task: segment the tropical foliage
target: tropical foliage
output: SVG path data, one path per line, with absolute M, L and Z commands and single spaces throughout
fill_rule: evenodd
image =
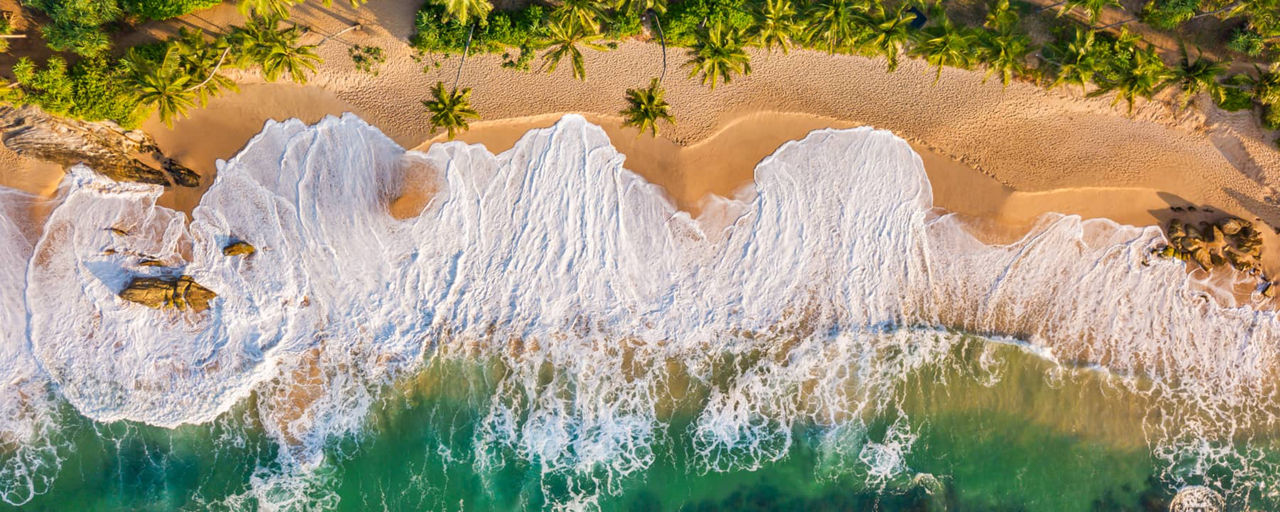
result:
M 449 139 L 455 138 L 456 134 L 469 129 L 469 121 L 479 119 L 479 115 L 470 105 L 471 88 L 445 90 L 444 82 L 437 82 L 432 89 L 432 98 L 422 102 L 430 115 L 429 120 L 432 132 L 442 129 L 446 131 Z
M 796 32 L 798 26 L 795 19 L 796 11 L 792 0 L 765 0 L 759 4 L 754 12 L 755 22 L 750 32 L 750 42 L 758 46 L 771 50 L 776 46 L 785 54 L 791 45 L 791 39 Z
M 969 69 L 977 62 L 978 56 L 974 49 L 979 38 L 974 30 L 954 24 L 943 14 L 941 23 L 929 27 L 920 32 L 915 45 L 911 51 L 912 55 L 920 57 L 936 68 L 935 83 L 941 78 L 942 67 L 946 66 Z
M 624 118 L 624 125 L 636 127 L 642 133 L 648 130 L 652 136 L 656 136 L 659 130 L 658 123 L 662 121 L 675 125 L 675 118 L 670 112 L 670 107 L 663 97 L 665 92 L 662 88 L 658 79 L 654 77 L 647 88 L 639 89 L 628 89 L 625 94 L 629 106 L 621 112 Z
M 50 48 L 56 51 L 70 52 L 87 57 L 102 55 L 111 48 L 111 40 L 105 27 L 127 16 L 146 20 L 167 19 L 217 5 L 221 0 L 22 0 L 23 5 L 42 11 L 49 17 L 51 22 L 41 27 L 41 32 Z
M 751 73 L 750 60 L 744 49 L 743 43 L 744 35 L 741 29 L 726 28 L 718 23 L 709 27 L 699 35 L 698 39 L 689 52 L 690 58 L 685 66 L 690 68 L 689 77 L 701 75 L 701 81 L 704 85 L 708 84 L 713 91 L 718 82 L 730 83 L 734 75 L 745 75 Z
M 554 72 L 556 68 L 563 58 L 569 57 L 574 78 L 585 80 L 586 73 L 584 59 L 578 45 L 599 50 L 605 48 L 595 42 L 601 39 L 599 35 L 589 31 L 586 27 L 570 19 L 553 19 L 548 28 L 548 37 L 546 41 L 550 48 L 543 56 L 544 63 L 548 73 Z

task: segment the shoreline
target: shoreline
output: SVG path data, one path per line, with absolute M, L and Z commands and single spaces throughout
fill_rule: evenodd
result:
M 679 208 L 696 214 L 704 194 L 727 195 L 750 181 L 756 163 L 786 141 L 801 138 L 812 129 L 868 126 L 888 130 L 909 142 L 924 161 L 937 206 L 965 217 L 994 241 L 1011 241 L 1027 231 L 1040 215 L 1050 211 L 1141 226 L 1167 223 L 1174 214 L 1197 222 L 1207 217 L 1175 213 L 1171 207 L 1206 206 L 1257 223 L 1264 235 L 1264 263 L 1269 278 L 1280 274 L 1280 153 L 1246 113 L 1226 113 L 1216 109 L 1173 111 L 1160 101 L 1140 101 L 1131 116 L 1108 98 L 1090 98 L 1066 86 L 1050 90 L 1016 80 L 1006 88 L 980 70 L 944 69 L 937 85 L 926 62 L 904 57 L 897 72 L 886 72 L 883 59 L 797 50 L 785 55 L 751 49 L 753 72 L 711 91 L 680 70 L 685 51 L 671 48 L 664 87 L 678 122 L 654 139 L 620 127 L 616 114 L 624 105 L 623 91 L 646 83 L 660 71 L 658 44 L 628 39 L 609 52 L 585 51 L 587 81 L 574 80 L 565 69 L 552 74 L 501 68 L 501 55 L 477 54 L 467 57 L 460 86 L 473 88 L 472 103 L 484 118 L 458 139 L 484 143 L 497 154 L 529 129 L 550 125 L 564 113 L 577 113 L 604 127 L 614 145 L 628 157 L 625 165 L 666 190 Z M 407 43 L 419 2 L 386 0 L 354 10 L 340 2 L 330 9 L 304 3 L 294 9 L 294 19 L 314 29 L 310 44 L 359 22 L 363 27 L 327 41 L 317 51 L 325 59 L 307 85 L 266 84 L 255 74 L 230 70 L 242 91 L 217 97 L 169 129 L 153 117 L 142 126 L 166 153 L 204 176 L 201 188 L 169 190 L 159 204 L 189 211 L 212 181 L 215 159 L 232 157 L 270 119 L 298 118 L 311 124 L 327 114 L 355 113 L 406 148 L 422 148 L 443 137 L 430 135 L 420 102 L 437 79 L 452 82 L 459 58 L 434 55 L 417 60 Z M 0 149 L 1 184 L 47 195 L 61 177 Z M 351 44 L 382 46 L 387 56 L 377 78 L 357 71 L 346 53 Z M 213 32 L 242 21 L 234 5 L 224 4 L 180 22 Z M 139 40 L 170 35 L 178 25 L 161 23 L 139 29 Z

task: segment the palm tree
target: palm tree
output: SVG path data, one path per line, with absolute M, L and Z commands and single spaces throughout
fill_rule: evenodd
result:
M 238 7 L 241 14 L 247 18 L 252 16 L 278 18 L 281 19 L 288 18 L 290 9 L 294 5 L 302 3 L 303 0 L 240 0 Z
M 1157 92 L 1170 76 L 1170 72 L 1154 48 L 1149 47 L 1144 49 L 1135 48 L 1131 58 L 1120 71 L 1115 78 L 1102 85 L 1101 89 L 1093 92 L 1089 96 L 1097 96 L 1116 91 L 1116 96 L 1112 104 L 1116 104 L 1122 99 L 1126 100 L 1128 107 L 1128 112 L 1132 114 L 1135 98 L 1140 96 L 1149 98 Z
M 139 53 L 131 50 L 127 57 L 125 67 L 129 69 L 135 93 L 139 103 L 144 106 L 156 108 L 162 121 L 172 129 L 174 117 L 186 115 L 187 110 L 194 106 L 195 93 L 187 87 L 192 77 L 186 74 L 180 64 L 180 58 L 177 48 L 171 46 L 159 63 L 148 61 L 141 57 Z
M 306 72 L 315 70 L 316 66 L 322 59 L 315 53 L 316 45 L 300 45 L 301 32 L 299 28 L 295 26 L 285 29 L 274 31 L 274 37 L 269 37 L 266 41 L 266 45 L 255 48 L 258 63 L 261 65 L 264 77 L 269 81 L 274 81 L 283 73 L 289 75 L 292 80 L 298 83 L 305 83 L 307 79 Z
M 926 61 L 937 69 L 934 81 L 935 85 L 940 78 L 943 66 L 948 66 L 966 69 L 971 68 L 977 60 L 978 56 L 973 47 L 977 41 L 977 36 L 970 30 L 964 27 L 957 27 L 943 13 L 941 23 L 925 29 L 919 33 L 918 40 L 911 53 L 914 55 L 924 57 Z
M 1053 56 L 1044 59 L 1056 67 L 1056 77 L 1050 88 L 1063 84 L 1077 84 L 1084 90 L 1093 77 L 1099 66 L 1098 58 L 1099 52 L 1094 31 L 1077 27 L 1073 39 L 1065 43 L 1047 47 L 1046 50 L 1052 52 Z
M 648 129 L 653 137 L 658 134 L 658 121 L 665 121 L 673 125 L 675 124 L 675 119 L 670 113 L 670 107 L 663 97 L 665 92 L 662 88 L 658 79 L 653 78 L 648 88 L 640 89 L 627 89 L 626 96 L 629 106 L 620 113 L 624 116 L 624 126 L 633 126 L 638 128 L 641 134 Z
M 433 99 L 421 101 L 430 115 L 429 122 L 433 133 L 438 129 L 445 129 L 449 140 L 453 140 L 458 132 L 469 130 L 469 120 L 476 120 L 480 118 L 479 114 L 470 106 L 469 99 L 471 92 L 470 88 L 446 90 L 442 82 L 438 81 L 432 90 Z
M 600 50 L 603 46 L 595 43 L 601 36 L 590 32 L 582 26 L 576 23 L 553 19 L 547 26 L 549 36 L 545 42 L 551 48 L 542 56 L 548 73 L 552 73 L 563 58 L 569 55 L 574 78 L 585 81 L 585 69 L 583 55 L 576 45 L 580 44 L 589 48 Z
M 1019 20 L 1019 16 L 1017 12 L 1012 9 L 1009 0 L 994 0 L 988 4 L 988 13 L 984 23 L 985 27 L 998 32 L 1011 29 L 1015 27 Z
M 852 0 L 817 0 L 806 14 L 804 37 L 809 44 L 826 49 L 831 54 L 850 51 L 863 40 L 871 36 L 870 20 L 866 16 L 865 8 Z
M 987 64 L 987 72 L 984 77 L 984 82 L 994 74 L 1000 73 L 1002 85 L 1007 87 L 1013 77 L 1027 72 L 1026 59 L 1031 50 L 1030 46 L 1031 42 L 1029 37 L 1010 28 L 998 31 L 984 32 L 978 40 L 981 47 L 982 60 Z
M 1105 8 L 1110 7 L 1122 7 L 1119 0 L 1066 0 L 1061 6 L 1058 12 L 1059 17 L 1072 10 L 1078 8 L 1085 13 L 1090 24 L 1096 24 Z
M 297 26 L 279 30 L 275 28 L 279 20 L 272 18 L 252 18 L 249 23 L 233 32 L 231 41 L 239 50 L 239 59 L 242 64 L 256 64 L 261 66 L 264 78 L 269 81 L 274 81 L 284 74 L 288 74 L 293 81 L 300 83 L 306 83 L 306 71 L 314 71 L 321 58 L 315 53 L 316 45 L 300 45 L 301 32 Z
M 1176 84 L 1181 93 L 1180 106 L 1185 109 L 1199 93 L 1206 92 L 1215 97 L 1221 96 L 1222 87 L 1217 78 L 1228 69 L 1226 65 L 1204 57 L 1198 50 L 1196 60 L 1191 60 L 1185 44 L 1179 42 L 1180 59 L 1176 67 L 1172 68 L 1169 84 Z
M 487 0 L 430 0 L 434 3 L 443 7 L 450 17 L 456 20 L 460 25 L 465 25 L 473 19 L 484 19 L 493 8 L 492 4 Z
M 619 0 L 613 5 L 617 12 L 622 13 L 632 13 L 641 14 L 650 11 L 654 11 L 658 13 L 665 13 L 667 9 L 667 0 Z
M 916 19 L 916 14 L 908 10 L 909 6 L 904 4 L 891 16 L 887 16 L 883 7 L 878 7 L 872 15 L 875 31 L 874 35 L 863 44 L 864 52 L 870 55 L 880 55 L 886 58 L 887 65 L 887 71 L 892 72 L 896 70 L 901 47 L 910 40 L 911 34 L 909 30 L 910 24 Z
M 599 32 L 599 19 L 604 17 L 606 7 L 598 0 L 564 0 L 554 11 L 552 16 L 562 23 L 579 25 L 588 32 L 593 34 Z
M 751 74 L 750 58 L 743 49 L 743 30 L 736 28 L 724 28 L 719 21 L 697 34 L 697 40 L 690 50 L 690 58 L 684 66 L 691 68 L 689 78 L 702 73 L 701 81 L 704 85 L 710 82 L 710 87 L 713 91 L 719 79 L 729 84 L 734 74 Z
M 755 23 L 750 34 L 751 41 L 756 45 L 772 51 L 775 45 L 779 47 L 784 54 L 788 53 L 791 42 L 790 40 L 796 29 L 795 16 L 796 12 L 793 2 L 789 0 L 766 0 L 757 6 L 754 12 Z
M 199 103 L 202 107 L 206 105 L 209 98 L 218 94 L 224 90 L 239 91 L 235 81 L 218 73 L 233 48 L 224 38 L 215 39 L 213 43 L 206 41 L 200 32 L 183 28 L 174 44 L 181 58 L 182 66 L 192 78 L 206 77 L 198 83 L 187 88 L 197 94 Z

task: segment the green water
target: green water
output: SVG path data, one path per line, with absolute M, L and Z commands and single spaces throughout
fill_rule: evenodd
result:
M 492 383 L 482 367 L 455 362 L 433 364 L 414 380 L 384 391 L 364 434 L 330 442 L 324 466 L 308 475 L 304 504 L 321 510 L 536 510 L 585 498 L 604 510 L 639 511 L 670 510 L 1021 510 L 1038 511 L 1167 510 L 1178 469 L 1153 458 L 1141 425 L 1152 406 L 1145 398 L 1114 389 L 1102 373 L 1082 371 L 1055 372 L 1052 365 L 1011 346 L 971 342 L 955 350 L 952 364 L 920 370 L 901 381 L 896 410 L 866 418 L 865 427 L 834 431 L 805 424 L 792 429 L 793 443 L 782 458 L 753 469 L 710 473 L 691 449 L 690 414 L 674 413 L 654 441 L 652 465 L 640 472 L 611 478 L 603 470 L 572 475 L 551 473 L 500 446 L 476 446 L 474 429 L 485 414 Z M 66 410 L 64 462 L 51 491 L 26 504 L 22 510 L 155 510 L 258 509 L 262 504 L 251 490 L 281 471 L 280 448 L 262 434 L 249 403 L 213 424 L 168 430 L 129 423 L 96 424 Z M 858 457 L 893 433 L 915 437 L 896 472 L 878 479 Z M 1266 492 L 1249 490 L 1232 499 L 1264 511 L 1279 506 Z M 997 380 L 980 361 L 984 351 L 1000 360 Z M 1272 439 L 1262 448 L 1264 458 L 1280 462 L 1280 445 Z M 282 487 L 266 493 L 274 501 L 294 491 Z M 1180 475 L 1196 484 L 1194 471 Z

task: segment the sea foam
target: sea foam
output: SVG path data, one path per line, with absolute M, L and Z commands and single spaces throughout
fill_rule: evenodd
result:
M 1249 450 L 1231 448 L 1276 422 L 1279 325 L 1275 314 L 1208 299 L 1208 288 L 1176 262 L 1150 257 L 1163 238 L 1159 230 L 1059 215 L 1047 215 L 1029 236 L 1011 245 L 987 246 L 967 233 L 956 218 L 935 211 L 921 159 L 897 136 L 873 129 L 821 130 L 785 145 L 757 166 L 754 186 L 696 219 L 674 208 L 659 188 L 626 169 L 603 130 L 572 114 L 546 129 L 532 131 L 501 156 L 463 143 L 434 144 L 426 153 L 406 151 L 360 119 L 349 115 L 317 123 L 271 122 L 235 158 L 224 163 L 190 219 L 155 204 L 160 187 L 114 183 L 82 167 L 71 170 L 22 279 L 23 250 L 0 252 L 0 278 L 25 292 L 25 300 L 6 293 L 3 314 L 30 329 L 5 328 L 4 347 L 29 374 L 46 378 L 80 413 L 99 421 L 130 420 L 165 426 L 211 421 L 256 391 L 264 426 L 289 449 L 282 454 L 298 472 L 321 463 L 325 440 L 359 430 L 381 386 L 435 358 L 497 358 L 508 367 L 477 430 L 477 465 L 499 465 L 512 456 L 539 464 L 547 474 L 589 475 L 588 495 L 616 491 L 617 479 L 647 469 L 668 416 L 658 405 L 676 382 L 671 367 L 710 390 L 698 404 L 691 448 L 710 470 L 752 468 L 785 455 L 800 422 L 828 429 L 833 453 L 844 450 L 839 440 L 862 439 L 865 444 L 845 457 L 879 481 L 907 470 L 904 457 L 914 436 L 902 421 L 881 438 L 867 440 L 859 424 L 867 414 L 895 410 L 895 385 L 913 369 L 941 363 L 959 338 L 949 328 L 1020 339 L 1048 358 L 1099 365 L 1117 375 L 1116 384 L 1157 398 L 1149 436 L 1156 455 L 1203 478 L 1218 464 L 1239 470 L 1237 477 L 1210 485 L 1241 488 L 1261 461 Z M 219 294 L 208 313 L 156 311 L 116 296 L 134 275 L 188 275 Z M 430 168 L 436 192 L 419 215 L 400 221 L 387 213 L 408 168 Z M 226 257 L 220 250 L 234 240 L 256 246 L 251 257 Z M 284 485 L 268 476 L 262 488 Z

